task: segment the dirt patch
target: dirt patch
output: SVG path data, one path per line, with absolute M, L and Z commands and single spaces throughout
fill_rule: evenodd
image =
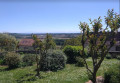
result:
M 98 76 L 96 79 L 96 83 L 104 83 L 104 78 L 102 76 Z M 94 83 L 90 80 L 87 82 L 85 83 Z

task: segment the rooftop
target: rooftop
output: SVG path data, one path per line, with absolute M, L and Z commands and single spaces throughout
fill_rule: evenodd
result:
M 32 39 L 21 39 L 19 43 L 19 46 L 32 46 L 34 42 L 34 40 Z

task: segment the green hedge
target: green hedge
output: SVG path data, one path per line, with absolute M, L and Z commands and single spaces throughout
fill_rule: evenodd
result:
M 82 48 L 81 46 L 71 46 L 69 45 L 64 47 L 63 51 L 67 56 L 67 63 L 76 63 L 77 61 L 76 62 L 76 57 L 81 56 L 79 57 L 83 57 L 84 56 L 80 55 L 80 50 L 81 52 Z M 85 57 L 87 57 L 87 49 L 85 49 Z

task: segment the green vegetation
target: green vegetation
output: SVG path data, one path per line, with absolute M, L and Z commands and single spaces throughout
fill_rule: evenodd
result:
M 108 53 L 106 56 L 107 59 L 111 59 L 113 57 Z
M 99 18 L 92 21 L 90 20 L 91 28 L 87 23 L 83 22 L 83 23 L 80 22 L 79 28 L 80 28 L 82 32 L 80 36 L 75 36 L 69 35 L 73 38 L 65 41 L 61 40 L 57 40 L 55 43 L 51 35 L 47 33 L 45 38 L 44 36 L 44 41 L 40 40 L 38 36 L 37 35 L 33 35 L 29 38 L 33 38 L 31 47 L 32 46 L 33 48 L 28 49 L 29 53 L 33 53 L 35 54 L 24 54 L 22 53 L 18 54 L 17 47 L 19 47 L 19 45 L 15 37 L 12 36 L 7 34 L 1 34 L 0 32 L 0 83 L 80 83 L 84 83 L 90 80 L 94 83 L 96 83 L 96 76 L 104 76 L 105 78 L 105 82 L 109 83 L 107 82 L 114 83 L 112 82 L 118 83 L 120 78 L 119 69 L 120 67 L 116 66 L 116 64 L 119 64 L 120 57 L 118 56 L 117 55 L 117 59 L 111 57 L 108 53 L 111 48 L 111 47 L 115 45 L 115 39 L 116 33 L 120 25 L 120 17 L 112 10 L 108 10 L 107 17 L 105 17 L 106 28 L 104 29 L 102 26 L 102 20 L 99 16 Z M 106 43 L 108 40 L 110 43 L 108 46 Z M 61 45 L 56 47 L 56 43 Z M 67 61 L 68 64 L 66 64 L 66 59 Z M 24 41 L 21 43 L 25 43 Z M 26 46 L 29 47 L 29 45 Z M 22 50 L 25 51 L 27 50 Z M 89 58 L 87 57 L 90 56 Z M 110 68 L 115 68 L 113 69 Z
M 21 59 L 20 60 L 20 55 L 19 55 L 14 52 L 8 52 L 7 54 L 6 52 L 5 58 L 5 62 L 9 67 L 11 69 L 18 67 L 20 63 Z
M 45 43 L 45 47 L 46 53 L 48 49 L 53 49 L 57 46 L 56 45 L 51 35 L 47 33 L 46 36 L 44 43 Z
M 96 74 L 101 65 L 101 64 L 111 48 L 115 45 L 115 40 L 116 42 L 115 37 L 117 32 L 120 26 L 120 16 L 114 12 L 113 8 L 112 10 L 108 10 L 107 15 L 106 17 L 105 15 L 105 18 L 106 28 L 103 28 L 102 21 L 101 17 L 100 17 L 97 19 L 91 20 L 90 18 L 90 24 L 93 27 L 89 27 L 89 24 L 85 23 L 87 22 L 80 22 L 79 27 L 82 32 L 82 41 L 81 39 L 82 48 L 81 55 L 85 55 L 84 51 L 85 49 L 85 45 L 87 41 L 88 45 L 87 43 L 88 46 L 88 50 L 89 48 L 88 54 L 91 55 L 93 63 L 93 69 L 91 70 L 86 62 L 86 61 L 85 57 L 81 57 L 84 59 L 84 62 L 87 70 L 87 72 L 88 70 L 92 77 L 91 81 L 94 83 L 96 83 Z M 108 46 L 106 43 L 108 40 L 110 43 Z
M 8 52 L 4 52 L 0 53 L 0 65 L 6 65 L 5 61 L 5 57 L 7 53 Z
M 15 51 L 17 46 L 17 41 L 15 37 L 7 34 L 4 34 L 0 33 L 0 50 L 3 51 L 3 50 L 8 51 Z
M 79 67 L 83 67 L 84 65 L 84 60 L 80 57 L 76 57 L 76 64 L 75 65 Z
M 54 39 L 54 40 L 56 44 L 56 45 L 63 46 L 66 39 Z
M 46 57 L 44 57 L 42 62 L 41 65 L 41 69 L 39 70 L 46 71 L 55 71 L 65 68 L 67 58 L 66 57 L 62 51 L 60 50 L 49 50 L 46 55 Z
M 65 68 L 65 69 L 55 72 L 40 72 L 42 77 L 40 78 L 35 77 L 36 71 L 35 72 L 36 66 L 37 65 L 21 68 L 19 68 L 11 70 L 6 70 L 7 67 L 5 66 L 0 66 L 0 83 L 84 83 L 89 80 L 87 75 L 86 68 L 84 67 L 76 67 L 76 66 L 72 64 L 72 65 L 67 64 Z M 102 64 L 98 72 L 97 71 L 97 76 L 104 76 L 104 72 L 105 72 L 110 68 L 112 68 L 110 67 L 114 68 L 116 64 L 119 64 L 119 61 L 115 59 L 105 59 Z M 92 60 L 93 59 L 89 58 L 87 60 L 88 65 L 91 67 L 92 67 Z
M 33 44 L 34 50 L 36 53 L 36 57 L 37 69 L 36 68 L 37 71 L 36 76 L 39 76 L 40 75 L 39 70 L 40 72 L 40 63 L 41 65 L 40 61 L 42 61 L 42 58 L 43 54 L 42 56 L 43 50 L 43 42 L 36 36 L 38 35 L 32 35 L 33 40 L 34 38 L 34 43 Z
M 119 83 L 120 81 L 120 64 L 116 64 L 114 68 L 110 67 L 112 68 L 109 68 L 107 72 L 106 71 L 104 75 L 105 81 L 104 83 Z
M 118 54 L 117 59 L 120 60 L 120 55 L 119 56 Z
M 44 62 L 45 63 L 44 61 L 47 57 L 48 50 L 51 49 L 52 50 L 56 48 L 56 45 L 54 41 L 53 40 L 52 36 L 47 33 L 46 36 L 45 40 L 44 41 L 43 43 L 41 40 L 36 36 L 38 35 L 32 35 L 32 36 L 34 40 L 35 41 L 33 45 L 34 49 L 36 52 L 36 56 L 37 70 L 36 68 L 37 72 L 36 76 L 40 76 L 40 73 L 39 73 L 42 66 L 40 65 Z M 47 64 L 48 66 L 48 63 Z M 44 69 L 44 68 L 43 67 L 43 69 Z
M 36 60 L 35 54 L 25 54 L 22 59 L 22 64 L 21 62 L 22 66 L 32 66 L 34 62 L 35 64 Z
M 64 41 L 64 46 L 69 45 L 73 46 L 77 46 L 81 45 L 81 36 L 82 35 L 78 36 L 75 38 L 68 39 Z
M 76 63 L 76 57 L 80 56 L 81 57 L 82 57 L 82 55 L 80 55 L 80 50 L 81 52 L 82 48 L 81 46 L 73 46 L 67 45 L 69 46 L 65 46 L 63 50 L 67 57 L 67 63 Z M 84 56 L 87 56 L 87 49 L 85 49 L 85 55 Z

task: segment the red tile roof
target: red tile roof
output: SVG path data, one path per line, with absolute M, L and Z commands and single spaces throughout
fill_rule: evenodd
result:
M 32 39 L 21 39 L 19 43 L 19 46 L 32 46 L 34 42 L 34 40 Z

